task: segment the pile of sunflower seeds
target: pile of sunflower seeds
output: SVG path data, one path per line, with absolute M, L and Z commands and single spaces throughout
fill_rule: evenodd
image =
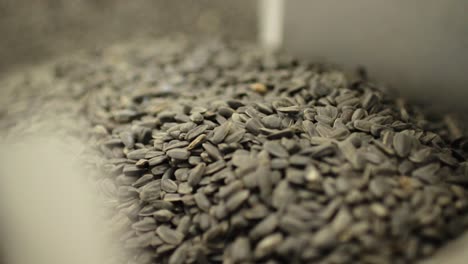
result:
M 453 122 L 434 122 L 427 120 L 420 110 L 407 106 L 403 100 L 394 98 L 367 79 L 364 73 L 347 74 L 333 67 L 300 61 L 282 54 L 268 54 L 253 46 L 211 42 L 195 46 L 182 39 L 166 39 L 156 43 L 115 47 L 58 63 L 54 71 L 55 79 L 68 83 L 74 94 L 86 103 L 83 112 L 91 124 L 89 142 L 97 148 L 103 160 L 98 166 L 106 175 L 97 179 L 102 193 L 109 197 L 113 227 L 124 247 L 135 253 L 129 263 L 410 263 L 431 254 L 446 241 L 460 234 L 468 226 L 468 164 L 465 158 L 466 142 Z

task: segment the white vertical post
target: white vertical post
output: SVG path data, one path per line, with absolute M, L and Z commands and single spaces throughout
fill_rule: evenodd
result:
M 280 48 L 282 44 L 283 39 L 284 5 L 284 0 L 259 0 L 258 4 L 259 4 L 258 12 L 259 22 L 259 29 L 258 31 L 260 44 L 265 48 L 269 50 L 276 50 Z

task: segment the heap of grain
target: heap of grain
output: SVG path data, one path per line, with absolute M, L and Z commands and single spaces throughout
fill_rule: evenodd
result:
M 89 143 L 98 149 L 105 161 L 100 165 L 106 176 L 98 179 L 103 192 L 110 198 L 114 214 L 112 223 L 118 230 L 123 247 L 135 250 L 134 263 L 407 263 L 429 255 L 444 242 L 461 233 L 468 223 L 468 193 L 464 186 L 468 179 L 468 168 L 462 148 L 467 146 L 463 140 L 448 141 L 454 132 L 443 124 L 428 121 L 419 110 L 391 97 L 361 74 L 346 74 L 333 67 L 299 61 L 284 55 L 264 54 L 261 50 L 249 45 L 227 45 L 217 42 L 193 46 L 181 40 L 167 40 L 152 44 L 146 43 L 109 49 L 57 64 L 54 73 L 56 79 L 67 83 L 84 104 L 83 111 L 91 125 Z

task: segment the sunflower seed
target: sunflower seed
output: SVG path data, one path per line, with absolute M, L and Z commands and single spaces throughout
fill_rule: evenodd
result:
M 176 245 L 180 244 L 183 240 L 184 239 L 184 235 L 178 231 L 170 228 L 164 225 L 160 225 L 156 230 L 156 234 L 165 242 L 172 245 Z
M 259 134 L 262 127 L 262 126 L 261 122 L 257 119 L 255 118 L 251 118 L 246 122 L 245 127 L 247 130 L 248 131 L 255 135 Z
M 289 160 L 289 164 L 293 165 L 294 166 L 303 167 L 307 166 L 310 162 L 310 159 L 307 157 L 299 155 L 292 155 Z
M 199 163 L 197 166 L 192 169 L 189 173 L 188 180 L 187 180 L 189 185 L 193 187 L 197 185 L 200 182 L 201 178 L 205 171 L 206 165 L 205 163 Z
M 370 209 L 373 213 L 379 217 L 386 217 L 388 215 L 388 211 L 386 207 L 379 203 L 373 203 L 370 207 Z
M 177 183 L 169 179 L 164 179 L 164 177 L 161 181 L 161 189 L 166 192 L 171 193 L 172 193 L 177 191 L 178 187 Z
M 374 106 L 374 105 L 378 103 L 379 98 L 373 93 L 368 93 L 363 97 L 362 101 L 362 105 L 365 109 L 369 109 Z
M 228 229 L 228 224 L 227 222 L 223 222 L 219 224 L 210 228 L 205 234 L 203 238 L 205 241 L 210 242 L 214 241 L 218 239 L 224 235 Z
M 206 125 L 201 125 L 194 128 L 188 132 L 187 133 L 185 137 L 186 140 L 192 140 L 194 139 L 203 133 L 208 129 L 208 126 Z
M 252 254 L 251 249 L 251 244 L 248 238 L 246 237 L 239 237 L 232 243 L 231 254 L 232 260 L 237 263 L 241 263 L 250 259 Z
M 410 153 L 412 145 L 412 141 L 411 137 L 403 133 L 396 133 L 393 139 L 393 146 L 397 155 L 401 157 L 406 157 Z
M 370 132 L 373 124 L 371 122 L 363 120 L 358 120 L 354 121 L 354 124 L 353 124 L 356 129 L 365 132 Z
M 385 180 L 381 178 L 377 178 L 370 181 L 369 185 L 369 189 L 371 192 L 373 194 L 378 197 L 383 197 L 390 189 L 390 187 Z
M 263 146 L 265 150 L 266 150 L 271 154 L 277 157 L 282 158 L 287 158 L 289 155 L 288 151 L 282 146 L 281 146 L 279 142 L 275 141 L 266 141 Z
M 263 117 L 261 121 L 263 121 L 262 122 L 266 128 L 275 129 L 280 129 L 281 127 L 281 118 L 275 115 L 268 115 L 270 116 Z
M 159 222 L 167 222 L 171 220 L 174 216 L 174 214 L 170 211 L 166 209 L 161 209 L 163 210 L 157 210 L 153 215 L 155 220 Z
M 222 155 L 218 148 L 209 143 L 205 143 L 201 145 L 203 146 L 203 147 L 210 156 L 211 157 L 215 160 L 219 160 L 223 159 Z
M 161 198 L 160 196 L 161 194 L 160 180 L 155 180 L 143 186 L 140 192 L 139 196 L 142 201 L 151 202 L 155 201 Z
M 189 253 L 190 246 L 188 243 L 184 243 L 178 247 L 177 248 L 172 254 L 169 259 L 169 264 L 181 264 L 185 263 L 187 256 Z
M 331 228 L 333 229 L 334 233 L 338 234 L 345 230 L 352 222 L 353 220 L 352 216 L 349 210 L 345 207 L 341 209 L 340 209 L 335 217 L 331 223 Z
M 280 107 L 276 109 L 277 111 L 289 114 L 295 114 L 299 113 L 300 109 L 298 106 L 290 106 L 288 107 Z
M 253 227 L 253 228 L 249 233 L 249 237 L 252 239 L 257 240 L 261 238 L 274 231 L 278 225 L 278 216 L 274 214 L 268 216 L 261 221 Z
M 139 149 L 132 151 L 128 153 L 127 154 L 127 158 L 135 160 L 144 159 L 148 151 L 147 149 Z
M 243 185 L 241 181 L 237 180 L 235 181 L 234 181 L 225 186 L 221 187 L 220 188 L 218 194 L 220 198 L 225 198 L 234 193 L 242 189 L 243 187 Z
M 163 163 L 163 162 L 167 160 L 167 156 L 157 156 L 153 158 L 151 158 L 148 162 L 149 166 L 156 166 Z
M 231 197 L 227 199 L 226 204 L 226 209 L 231 212 L 234 211 L 246 201 L 250 194 L 251 193 L 247 190 L 244 190 L 232 195 Z
M 209 139 L 213 144 L 217 144 L 221 143 L 228 134 L 230 130 L 231 126 L 231 122 L 226 122 L 221 125 L 222 126 L 216 127 L 213 131 L 213 136 Z
M 205 169 L 205 173 L 206 175 L 210 175 L 219 171 L 225 167 L 226 166 L 226 162 L 222 160 L 219 160 L 215 162 L 208 165 Z
M 205 134 L 201 134 L 191 141 L 189 145 L 187 146 L 187 150 L 191 150 L 194 149 L 199 146 L 205 141 L 206 137 L 206 135 Z
M 202 121 L 203 123 L 204 118 L 202 114 L 198 112 L 196 112 L 191 115 L 190 116 L 190 120 L 197 124 L 201 123 Z
M 254 251 L 254 254 L 255 258 L 259 259 L 273 253 L 278 246 L 282 243 L 283 239 L 283 235 L 279 233 L 275 233 L 266 237 L 259 241 Z
M 165 194 L 163 199 L 165 200 L 163 201 L 171 202 L 175 202 L 182 201 L 182 196 L 181 198 L 180 194 L 176 193 L 169 193 Z
M 333 230 L 333 229 L 329 227 L 325 227 L 317 232 L 312 239 L 313 245 L 321 249 L 325 249 L 328 248 L 333 247 L 337 240 L 336 234 Z
M 284 208 L 287 204 L 291 202 L 294 198 L 293 190 L 290 187 L 288 182 L 284 180 L 283 180 L 274 188 L 272 196 L 272 204 L 275 208 L 280 209 Z
M 183 141 L 173 140 L 164 146 L 163 150 L 167 152 L 169 150 L 177 148 L 182 148 L 188 146 L 189 143 L 185 141 Z
M 431 183 L 431 184 L 436 182 L 439 180 L 439 176 L 437 175 L 437 171 L 438 171 L 440 167 L 440 163 L 432 163 L 417 169 L 412 172 L 412 176 L 417 178 L 425 182 Z
M 137 222 L 132 225 L 132 228 L 138 231 L 144 232 L 147 231 L 151 231 L 155 229 L 156 227 L 156 223 L 154 218 L 146 217 L 141 220 Z
M 135 181 L 132 185 L 133 187 L 138 188 L 144 186 L 148 183 L 152 181 L 153 179 L 153 175 L 151 174 L 146 174 L 144 175 Z
M 292 234 L 300 234 L 300 233 L 308 231 L 308 227 L 306 223 L 301 220 L 294 217 L 290 215 L 285 215 L 280 219 L 279 224 L 280 229 L 287 233 Z
M 175 148 L 177 149 L 172 149 L 168 151 L 167 152 L 167 156 L 168 156 L 175 159 L 180 160 L 186 160 L 188 159 L 190 155 L 190 151 L 189 151 L 186 149 L 181 149 Z
M 145 172 L 145 170 L 146 169 L 137 167 L 134 165 L 125 165 L 123 169 L 123 173 L 127 176 L 139 176 Z
M 190 216 L 186 215 L 180 219 L 180 220 L 177 226 L 177 227 L 176 231 L 185 235 L 187 235 L 188 232 L 191 224 L 191 220 Z
M 198 207 L 204 211 L 207 212 L 209 211 L 211 204 L 210 202 L 204 193 L 201 192 L 197 192 L 194 196 L 195 201 Z

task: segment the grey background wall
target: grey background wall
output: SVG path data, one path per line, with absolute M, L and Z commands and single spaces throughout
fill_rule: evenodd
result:
M 244 0 L 231 1 L 227 0 L 214 1 L 210 0 L 186 0 L 182 1 L 162 0 L 45 0 L 38 1 L 24 0 L 0 0 L 0 75 L 18 66 L 33 63 L 82 48 L 92 48 L 98 46 L 104 46 L 112 42 L 127 39 L 138 36 L 160 36 L 177 32 L 183 32 L 201 36 L 221 35 L 228 38 L 247 40 L 254 40 L 256 36 L 256 1 Z
M 284 42 L 287 49 L 299 55 L 314 59 L 324 59 L 351 67 L 361 64 L 367 67 L 372 75 L 392 86 L 406 96 L 427 102 L 433 106 L 448 109 L 468 110 L 468 30 L 468 0 L 415 0 L 411 1 L 401 0 L 390 1 L 384 0 L 355 0 L 351 1 L 329 0 L 287 0 L 285 7 L 285 33 Z

